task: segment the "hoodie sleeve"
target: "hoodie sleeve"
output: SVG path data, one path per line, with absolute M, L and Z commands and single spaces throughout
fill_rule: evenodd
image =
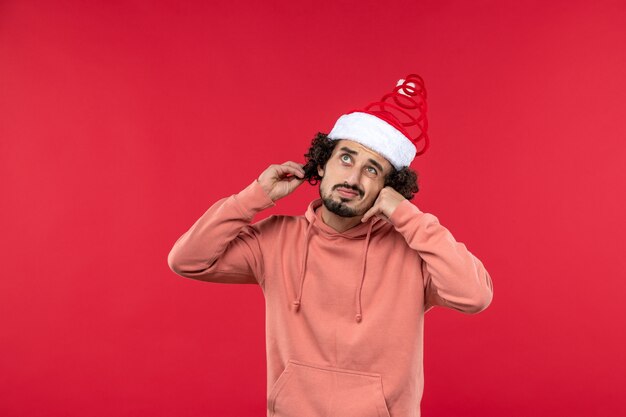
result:
M 422 260 L 422 273 L 424 278 L 425 302 L 425 311 L 436 305 L 450 308 L 464 313 L 471 314 L 479 313 L 488 307 L 493 297 L 493 286 L 491 278 L 481 261 L 472 254 L 463 243 L 457 242 L 449 230 L 440 224 L 436 216 L 423 212 L 408 200 L 404 200 L 399 204 L 391 215 L 390 220 L 398 232 L 402 234 L 410 247 L 418 252 Z
M 215 202 L 174 244 L 168 256 L 168 264 L 171 270 L 180 276 L 216 283 L 245 284 L 259 284 L 263 287 L 263 262 L 260 244 L 261 227 L 271 220 L 271 216 L 255 224 L 250 224 L 255 214 L 266 208 L 274 206 L 274 202 L 255 179 L 252 183 L 240 192 Z

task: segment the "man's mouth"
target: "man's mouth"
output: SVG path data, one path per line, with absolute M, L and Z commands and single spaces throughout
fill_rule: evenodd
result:
M 359 195 L 359 193 L 357 191 L 345 188 L 337 188 L 338 193 L 343 196 L 349 198 L 351 198 Z

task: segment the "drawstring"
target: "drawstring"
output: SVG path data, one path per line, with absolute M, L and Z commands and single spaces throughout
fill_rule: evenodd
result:
M 361 291 L 365 275 L 365 271 L 367 255 L 371 233 L 373 226 L 374 222 L 370 220 L 370 224 L 365 242 L 365 247 L 363 253 L 362 271 L 361 278 L 358 291 L 357 302 L 357 313 L 355 317 L 356 322 L 361 322 L 362 320 L 361 295 Z
M 312 226 L 316 219 L 317 218 L 313 217 L 307 228 L 304 241 L 304 255 L 302 264 L 301 268 L 300 279 L 300 285 L 299 292 L 297 298 L 293 303 L 295 308 L 295 312 L 299 310 L 302 296 L 302 292 L 305 273 L 306 263 L 308 255 L 308 248 L 309 250 L 308 239 L 309 233 Z
M 306 230 L 304 242 L 304 254 L 300 272 L 300 286 L 297 297 L 292 303 L 295 308 L 295 311 L 299 311 L 302 296 L 306 265 L 309 247 L 308 240 L 312 226 L 316 219 L 317 218 L 313 217 Z M 361 277 L 357 294 L 357 313 L 355 317 L 356 322 L 362 322 L 361 292 L 364 280 L 367 256 L 372 229 L 374 224 L 371 220 L 365 242 L 365 247 L 363 251 L 363 258 L 361 272 Z

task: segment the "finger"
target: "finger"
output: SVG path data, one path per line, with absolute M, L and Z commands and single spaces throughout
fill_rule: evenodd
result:
M 286 174 L 291 174 L 298 177 L 298 178 L 302 178 L 304 174 L 303 173 L 302 171 L 294 167 L 286 165 L 281 165 L 277 166 L 277 172 L 279 177 L 281 177 L 285 175 Z
M 298 163 L 290 160 L 291 161 L 286 161 L 281 165 L 289 165 L 297 167 L 303 167 L 303 164 Z
M 304 179 L 300 179 L 293 177 L 292 176 L 291 180 L 288 185 L 291 191 L 295 190 L 298 187 L 303 184 L 305 180 Z
M 361 220 L 363 222 L 367 221 L 371 216 L 379 212 L 379 209 L 378 204 L 375 203 L 364 215 Z
M 299 179 L 296 177 L 290 177 L 287 181 L 286 188 L 287 186 L 287 193 L 290 194 L 303 184 L 305 180 L 303 179 Z
M 288 182 L 297 182 L 301 183 L 305 181 L 305 178 L 300 178 L 299 176 L 293 175 L 292 176 L 286 177 L 284 180 Z
M 304 177 L 305 172 L 303 168 L 304 165 L 291 161 L 287 161 L 282 165 L 290 166 L 296 168 Z
M 377 213 L 380 212 L 380 204 L 381 200 L 380 197 L 380 193 L 375 200 L 373 205 L 372 206 L 365 214 L 362 219 L 362 221 L 367 221 L 368 218 Z
M 292 161 L 287 161 L 282 164 L 278 166 L 283 167 L 287 167 L 296 169 L 299 171 L 304 172 L 303 167 L 303 166 Z

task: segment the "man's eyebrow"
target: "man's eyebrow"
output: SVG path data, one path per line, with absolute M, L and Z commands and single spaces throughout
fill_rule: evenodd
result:
M 354 150 L 348 148 L 344 146 L 339 149 L 347 152 L 351 154 L 356 154 L 354 155 L 358 154 L 358 152 Z
M 384 173 L 384 170 L 382 166 L 376 161 L 370 158 L 369 157 L 368 161 L 382 172 Z M 358 154 L 358 152 L 344 146 L 339 149 L 348 153 L 356 155 Z

